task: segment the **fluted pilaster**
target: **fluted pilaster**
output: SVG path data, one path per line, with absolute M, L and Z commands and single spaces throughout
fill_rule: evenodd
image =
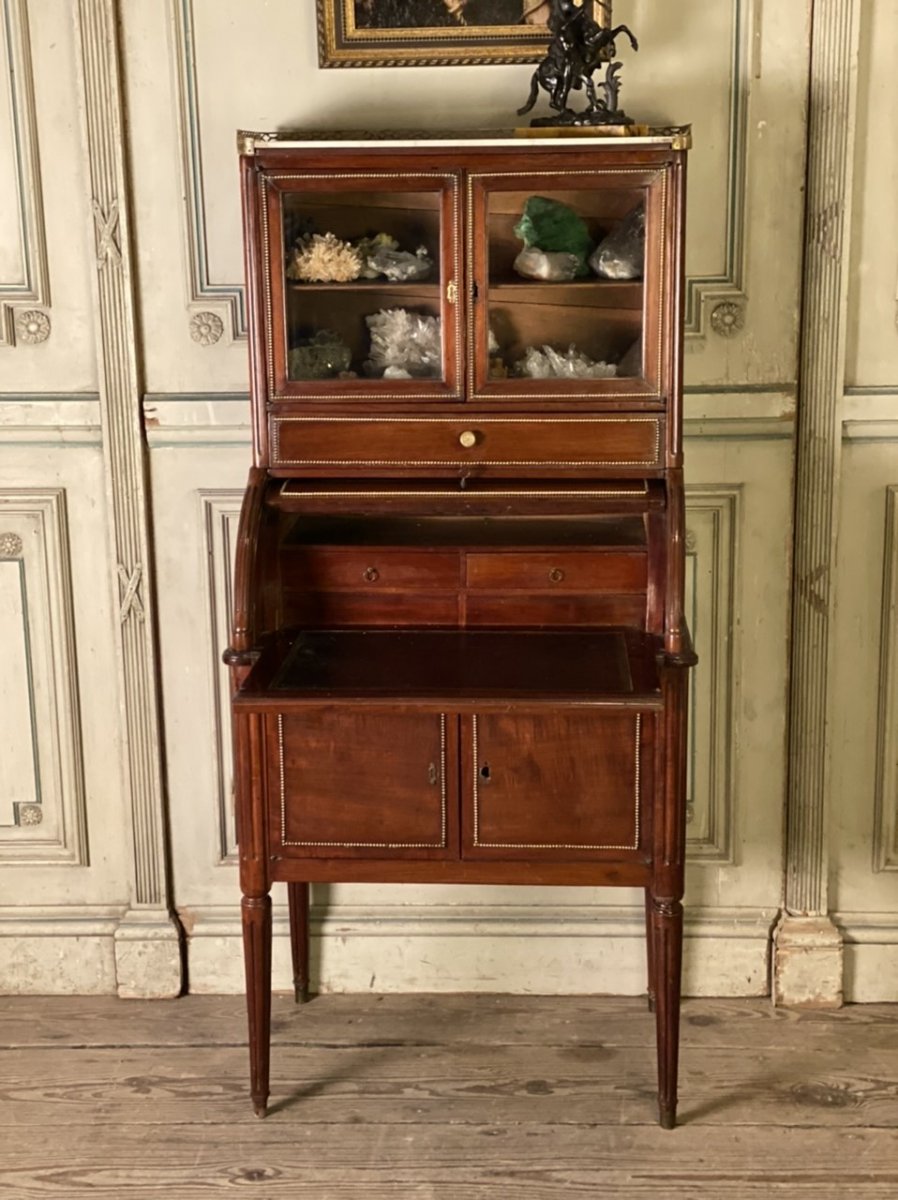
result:
M 793 586 L 793 623 L 785 889 L 786 918 L 808 918 L 809 949 L 826 947 L 830 957 L 838 939 L 821 936 L 820 921 L 828 915 L 827 838 L 830 751 L 829 722 L 830 669 L 841 457 L 841 409 L 844 386 L 849 241 L 851 214 L 860 0 L 814 0 L 813 11 L 808 145 L 808 176 L 802 341 L 796 467 L 795 542 Z M 792 925 L 791 944 L 801 941 L 799 926 Z M 831 964 L 826 971 L 833 991 Z
M 112 581 L 119 622 L 117 644 L 124 752 L 125 792 L 129 804 L 132 839 L 132 908 L 137 928 L 123 931 L 116 944 L 130 964 L 122 966 L 129 980 L 119 986 L 130 994 L 170 993 L 175 963 L 170 942 L 177 951 L 175 928 L 169 916 L 165 816 L 161 761 L 161 739 L 151 554 L 149 545 L 145 450 L 140 407 L 141 391 L 138 358 L 119 35 L 119 0 L 77 0 L 76 17 L 96 270 L 94 285 L 95 321 L 110 536 L 114 567 Z M 124 946 L 151 941 L 155 950 L 130 955 Z M 143 992 L 140 976 L 145 968 L 147 989 Z

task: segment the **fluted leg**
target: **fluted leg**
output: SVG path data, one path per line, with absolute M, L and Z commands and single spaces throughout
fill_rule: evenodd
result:
M 654 1012 L 656 1004 L 655 970 L 653 940 L 653 921 L 652 917 L 653 907 L 650 889 L 645 888 L 645 919 L 646 941 L 647 977 L 647 1000 L 649 1012 Z
M 260 1118 L 266 1116 L 269 1091 L 271 985 L 271 900 L 269 894 L 259 897 L 244 896 L 242 900 L 242 916 L 249 1037 L 251 1093 L 255 1114 Z
M 682 955 L 683 909 L 680 902 L 654 899 L 652 906 L 652 935 L 656 997 L 656 1011 L 659 1113 L 661 1127 L 672 1130 L 676 1125 L 681 972 Z
M 306 1002 L 309 997 L 309 953 L 310 943 L 309 924 L 310 902 L 310 884 L 303 882 L 288 884 L 288 900 L 295 1000 L 298 1004 Z

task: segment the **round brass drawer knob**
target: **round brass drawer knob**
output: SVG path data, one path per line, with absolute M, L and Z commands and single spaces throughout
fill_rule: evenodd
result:
M 549 571 L 549 580 L 554 583 L 559 583 L 563 581 L 565 577 L 565 574 L 563 570 L 559 568 L 554 568 Z
M 460 434 L 459 441 L 462 446 L 467 449 L 474 447 L 477 443 L 478 439 L 477 435 L 474 431 L 466 430 Z
M 368 567 L 363 574 L 363 578 L 370 583 L 376 582 L 379 578 L 379 571 L 374 567 Z

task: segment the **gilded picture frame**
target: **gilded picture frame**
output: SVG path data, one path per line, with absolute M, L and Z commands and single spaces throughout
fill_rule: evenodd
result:
M 323 68 L 470 65 L 489 65 L 536 62 L 544 55 L 549 38 L 546 21 L 551 7 L 550 0 L 317 0 L 319 63 Z M 610 0 L 582 0 L 595 20 L 604 26 L 610 22 Z

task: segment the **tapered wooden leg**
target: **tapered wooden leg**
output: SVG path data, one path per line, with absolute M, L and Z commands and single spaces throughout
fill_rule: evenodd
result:
M 271 985 L 271 900 L 269 894 L 258 897 L 244 896 L 242 900 L 242 914 L 249 1038 L 251 1093 L 255 1114 L 260 1118 L 266 1116 L 269 1091 Z
M 645 919 L 646 941 L 647 977 L 647 1000 L 649 1012 L 655 1012 L 656 1003 L 655 990 L 655 971 L 653 941 L 653 921 L 652 916 L 653 908 L 650 888 L 645 888 Z
M 310 937 L 309 933 L 310 887 L 308 883 L 288 883 L 288 900 L 295 1000 L 299 1003 L 307 1002 L 309 997 L 309 959 Z
M 652 905 L 652 937 L 656 994 L 656 1012 L 659 1115 L 662 1128 L 672 1129 L 676 1126 L 680 1003 L 683 920 L 683 908 L 679 901 L 655 900 Z

